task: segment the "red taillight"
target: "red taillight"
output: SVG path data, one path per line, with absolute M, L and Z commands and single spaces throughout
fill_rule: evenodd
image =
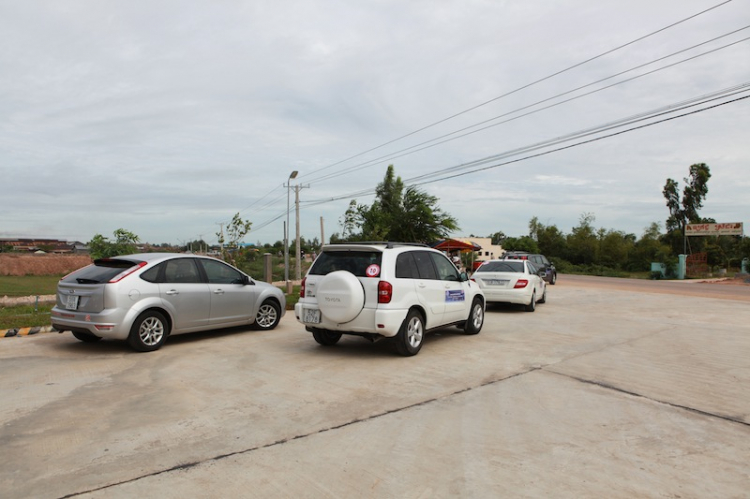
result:
M 521 288 L 525 288 L 528 284 L 528 280 L 524 279 L 520 279 L 515 283 L 514 288 L 518 289 Z
M 303 278 L 301 282 L 300 293 L 300 298 L 304 298 L 305 296 L 305 292 L 306 278 L 307 277 Z
M 143 267 L 147 265 L 147 262 L 140 262 L 140 263 L 118 274 L 108 281 L 110 283 L 114 283 L 118 282 L 126 277 L 131 274 L 137 271 Z
M 378 303 L 390 303 L 392 299 L 392 286 L 389 282 L 380 280 L 378 284 Z

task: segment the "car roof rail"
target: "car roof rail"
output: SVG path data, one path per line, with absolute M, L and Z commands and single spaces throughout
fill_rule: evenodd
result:
M 353 241 L 351 242 L 331 243 L 334 244 L 363 245 L 385 245 L 389 249 L 399 246 L 405 246 L 430 247 L 429 245 L 422 243 L 404 242 L 382 241 Z

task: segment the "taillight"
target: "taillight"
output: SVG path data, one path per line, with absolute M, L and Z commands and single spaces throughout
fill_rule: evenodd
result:
M 118 274 L 108 281 L 110 283 L 114 283 L 118 282 L 126 277 L 131 274 L 137 271 L 143 267 L 147 265 L 147 262 L 140 262 L 140 263 Z
M 524 288 L 528 285 L 528 280 L 524 279 L 520 279 L 515 283 L 514 287 L 515 289 Z
M 305 290 L 306 278 L 307 277 L 303 278 L 301 282 L 300 293 L 300 298 L 304 298 L 305 296 Z
M 392 286 L 389 282 L 380 280 L 378 284 L 378 303 L 390 303 L 392 299 Z

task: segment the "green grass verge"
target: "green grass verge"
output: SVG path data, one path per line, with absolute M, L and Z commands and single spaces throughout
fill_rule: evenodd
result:
M 24 305 L 8 307 L 0 307 L 0 330 L 25 327 L 48 326 L 51 324 L 50 315 L 50 311 L 54 304 L 41 304 L 36 307 L 33 305 Z
M 13 297 L 22 296 L 53 295 L 56 294 L 56 290 L 57 284 L 62 276 L 0 276 L 0 297 L 5 296 Z

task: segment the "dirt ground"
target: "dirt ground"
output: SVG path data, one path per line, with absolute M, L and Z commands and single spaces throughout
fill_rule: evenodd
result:
M 45 275 L 63 275 L 85 266 L 91 263 L 91 256 L 85 255 L 19 254 L 3 253 L 0 256 L 0 275 L 8 276 Z

